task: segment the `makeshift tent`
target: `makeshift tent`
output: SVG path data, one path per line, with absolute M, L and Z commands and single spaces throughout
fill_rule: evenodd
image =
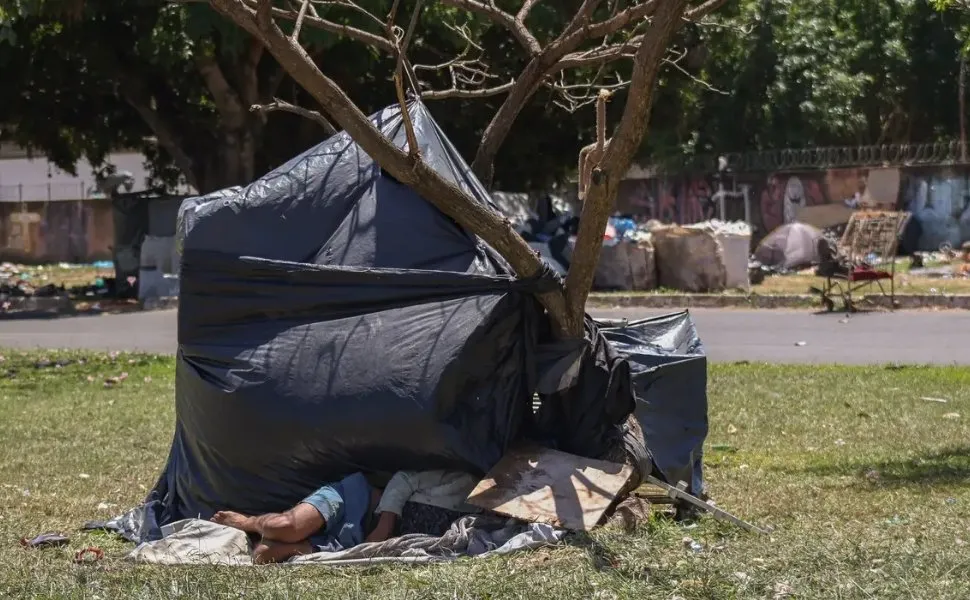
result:
M 570 452 L 596 457 L 631 435 L 624 423 L 637 405 L 628 357 L 655 350 L 638 328 L 628 334 L 639 341 L 621 355 L 589 319 L 586 341 L 548 342 L 549 325 L 533 296 L 556 282 L 551 270 L 529 281 L 515 279 L 503 258 L 377 166 L 346 134 L 339 134 L 243 188 L 233 188 L 186 201 L 179 212 L 178 244 L 182 257 L 176 385 L 176 429 L 168 463 L 145 505 L 113 521 L 111 527 L 138 541 L 160 537 L 160 526 L 185 517 L 207 517 L 220 508 L 255 513 L 285 509 L 322 484 L 358 470 L 377 472 L 446 468 L 485 474 L 513 443 L 529 437 Z M 421 103 L 409 107 L 423 158 L 444 177 L 493 210 L 491 200 Z M 402 148 L 406 142 L 399 111 L 391 107 L 372 117 L 373 124 Z M 653 452 L 665 464 L 684 463 L 683 451 L 661 438 Z M 707 401 L 683 396 L 702 392 L 695 384 L 689 389 L 671 391 L 671 400 L 696 408 Z M 653 468 L 639 440 L 626 440 L 642 470 Z M 537 389 L 541 394 L 543 410 L 534 416 L 531 403 Z M 706 413 L 691 415 L 687 421 L 706 420 Z M 703 380 L 707 374 L 695 368 L 691 376 Z
M 765 266 L 792 269 L 802 268 L 818 263 L 817 243 L 823 232 L 812 226 L 798 222 L 794 222 L 777 227 L 763 239 L 755 250 L 755 258 Z

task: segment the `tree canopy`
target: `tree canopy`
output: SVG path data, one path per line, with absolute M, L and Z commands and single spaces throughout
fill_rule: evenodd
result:
M 951 7 L 941 12 L 927 0 L 740 0 L 721 12 L 723 27 L 697 29 L 704 57 L 694 75 L 705 85 L 681 78 L 664 92 L 674 102 L 658 103 L 658 110 L 670 114 L 669 119 L 657 120 L 648 150 L 655 158 L 683 158 L 698 154 L 792 148 L 933 142 L 958 136 L 957 89 L 961 46 L 964 42 L 965 15 Z M 676 121 L 676 129 L 664 126 L 664 122 Z
M 132 147 L 145 152 L 162 182 L 182 177 L 203 191 L 247 181 L 324 138 L 328 131 L 318 123 L 288 112 L 249 112 L 250 104 L 270 104 L 275 97 L 297 106 L 320 109 L 251 36 L 202 3 L 146 2 L 142 0 L 0 0 L 0 62 L 6 83 L 0 89 L 1 136 L 49 156 L 69 171 L 81 156 L 97 165 L 109 151 Z M 929 142 L 957 136 L 959 117 L 957 99 L 961 49 L 970 42 L 970 3 L 959 0 L 734 0 L 716 15 L 677 34 L 676 45 L 683 59 L 664 68 L 643 156 L 646 161 L 681 160 L 712 153 L 795 147 Z M 462 50 L 467 41 L 444 24 L 462 23 L 489 63 L 491 78 L 461 97 L 427 100 L 432 111 L 467 158 L 474 159 L 490 119 L 505 100 L 502 94 L 471 93 L 505 85 L 529 62 L 512 35 L 480 15 L 466 14 L 444 2 L 427 2 L 411 50 L 415 63 L 441 64 Z M 534 93 L 495 155 L 494 188 L 543 189 L 574 171 L 578 149 L 593 138 L 593 110 L 564 112 L 562 96 L 545 87 Z M 394 57 L 331 32 L 307 29 L 300 36 L 307 48 L 364 111 L 376 110 L 394 101 L 390 79 Z M 536 4 L 528 19 L 537 39 L 546 44 L 582 3 L 577 0 Z M 327 20 L 364 28 L 366 17 L 353 11 L 328 9 Z M 392 0 L 365 0 L 358 4 L 376 14 L 388 11 Z M 420 74 L 448 88 L 448 71 Z M 627 64 L 614 64 L 610 75 L 629 76 Z M 615 101 L 609 109 L 615 123 L 621 104 Z M 496 5 L 508 8 L 516 3 L 503 0 Z
M 289 104 L 314 108 L 310 99 L 252 37 L 202 3 L 175 4 L 137 0 L 87 0 L 66 5 L 42 0 L 23 2 L 0 0 L 0 63 L 6 84 L 0 88 L 2 137 L 49 156 L 57 165 L 70 171 L 82 156 L 97 166 L 112 149 L 133 148 L 145 151 L 159 180 L 170 184 L 180 177 L 203 191 L 246 182 L 327 136 L 327 128 L 290 112 L 250 113 L 251 104 L 270 104 L 275 97 Z M 575 162 L 575 153 L 592 127 L 591 113 L 572 119 L 553 104 L 551 94 L 540 93 L 524 110 L 523 120 L 530 126 L 512 131 L 504 152 L 498 156 L 497 186 L 541 189 L 562 178 Z M 300 37 L 331 75 L 364 110 L 374 111 L 394 102 L 393 89 L 388 82 L 393 65 L 392 57 L 332 33 L 308 28 Z M 464 97 L 429 100 L 433 111 L 463 153 L 472 157 L 488 120 L 502 101 L 500 97 L 470 94 Z M 456 54 L 466 42 L 440 23 L 458 21 L 454 8 L 433 5 L 423 12 L 413 48 L 418 62 L 439 63 Z M 493 81 L 503 81 L 522 64 L 522 57 L 510 52 L 508 37 L 489 29 L 486 19 L 464 19 L 492 60 Z M 330 20 L 358 27 L 363 17 L 350 11 L 335 11 Z M 537 9 L 539 23 L 557 24 L 565 19 L 557 10 Z M 363 2 L 378 12 L 391 4 L 386 0 Z

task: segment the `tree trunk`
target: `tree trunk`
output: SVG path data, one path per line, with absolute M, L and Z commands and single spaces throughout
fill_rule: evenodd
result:
M 668 0 L 658 7 L 634 60 L 633 74 L 622 118 L 599 165 L 593 165 L 593 173 L 582 209 L 576 243 L 566 282 L 566 303 L 571 320 L 583 315 L 601 252 L 604 233 L 614 206 L 619 186 L 646 134 L 653 96 L 663 58 L 670 40 L 679 27 L 688 0 Z
M 966 135 L 966 104 L 965 100 L 966 78 L 966 53 L 961 47 L 960 54 L 958 85 L 958 99 L 959 121 L 961 148 L 961 162 L 967 162 Z
M 200 195 L 238 185 L 247 185 L 255 179 L 255 158 L 257 143 L 257 133 L 248 128 L 241 131 L 231 131 L 219 130 L 216 144 L 197 149 L 194 163 L 201 166 L 194 171 L 195 188 Z

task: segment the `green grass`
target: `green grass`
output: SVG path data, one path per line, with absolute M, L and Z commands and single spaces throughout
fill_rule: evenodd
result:
M 896 293 L 918 295 L 963 295 L 970 294 L 970 277 L 956 277 L 948 279 L 924 277 L 902 274 L 896 276 Z M 820 288 L 824 286 L 824 279 L 810 274 L 791 274 L 767 277 L 761 284 L 751 286 L 750 293 L 764 296 L 791 295 L 801 295 L 810 294 L 810 288 Z M 683 291 L 666 288 L 659 288 L 651 291 L 615 292 L 595 292 L 593 296 L 607 297 L 611 295 L 674 295 L 683 294 Z M 746 296 L 746 292 L 737 289 L 724 291 L 723 295 Z M 861 290 L 862 294 L 879 294 L 878 287 L 871 290 Z M 884 284 L 888 292 L 888 284 Z
M 35 368 L 39 356 L 0 352 L 7 358 L 0 366 L 0 598 L 341 598 L 371 596 L 390 598 L 782 598 L 788 589 L 798 598 L 970 598 L 970 439 L 966 422 L 970 417 L 970 370 L 953 368 L 782 367 L 753 364 L 712 366 L 710 376 L 711 430 L 706 461 L 710 490 L 719 505 L 757 524 L 775 528 L 770 537 L 758 537 L 706 518 L 690 529 L 657 517 L 632 534 L 604 528 L 562 547 L 491 560 L 410 568 L 161 568 L 129 565 L 121 558 L 130 546 L 105 534 L 86 534 L 75 531 L 87 519 L 108 517 L 140 501 L 166 459 L 173 427 L 173 361 L 167 357 L 49 354 L 46 360 L 71 359 L 71 365 Z M 70 531 L 72 540 L 68 548 L 24 551 L 16 540 L 48 530 Z M 73 566 L 72 552 L 92 544 L 106 549 L 107 559 L 95 565 Z M 703 552 L 691 552 L 682 542 L 687 535 L 703 545 Z M 122 383 L 106 390 L 103 379 L 128 374 Z M 921 397 L 944 398 L 948 403 L 925 401 Z

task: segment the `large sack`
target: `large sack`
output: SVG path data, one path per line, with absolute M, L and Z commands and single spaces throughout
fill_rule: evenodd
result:
M 634 291 L 650 290 L 656 288 L 656 270 L 653 247 L 649 241 L 636 242 L 628 241 L 620 241 L 613 244 L 606 244 L 602 249 L 594 278 L 594 289 L 605 291 Z
M 725 287 L 732 289 L 740 289 L 746 291 L 750 290 L 749 266 L 750 246 L 751 240 L 750 235 L 741 235 L 722 231 L 716 233 L 716 238 L 721 248 L 721 254 L 725 267 Z
M 646 291 L 655 289 L 657 286 L 657 277 L 654 246 L 650 240 L 643 240 L 633 244 L 629 251 L 631 255 L 631 274 L 633 285 L 633 290 L 638 291 Z
M 658 278 L 660 287 L 681 291 L 698 293 L 723 291 L 727 286 L 727 272 L 721 246 L 713 232 L 707 229 L 676 226 L 668 226 L 652 230 L 652 239 L 655 250 Z

